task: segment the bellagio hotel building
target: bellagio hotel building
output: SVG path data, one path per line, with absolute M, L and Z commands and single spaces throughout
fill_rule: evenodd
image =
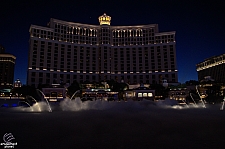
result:
M 119 82 L 123 81 L 129 84 L 144 83 L 150 84 L 161 83 L 164 78 L 170 83 L 174 83 L 178 81 L 176 60 L 176 51 L 175 32 L 158 32 L 158 24 L 127 26 L 110 26 L 111 17 L 105 14 L 104 14 L 98 18 L 100 25 L 93 25 L 70 22 L 55 19 L 51 19 L 47 27 L 31 25 L 30 30 L 28 70 L 27 84 L 37 86 L 39 84 L 49 84 L 62 82 L 71 84 L 75 80 L 81 83 L 86 81 L 91 82 L 99 82 L 113 79 Z

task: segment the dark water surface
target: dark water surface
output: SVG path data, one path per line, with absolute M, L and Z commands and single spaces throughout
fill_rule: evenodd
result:
M 219 109 L 220 105 L 207 105 L 207 109 L 201 108 L 195 108 L 177 109 L 161 107 L 155 105 L 139 103 L 122 103 L 118 106 L 112 106 L 109 108 L 89 109 L 77 111 L 68 111 L 56 110 L 51 113 L 47 112 L 28 112 L 4 108 L 0 108 L 0 120 L 1 126 L 0 133 L 0 143 L 5 142 L 1 138 L 5 133 L 12 133 L 18 145 L 13 148 L 25 149 L 27 148 L 34 149 L 56 149 L 98 148 L 111 149 L 122 148 L 174 148 L 225 148 L 225 111 L 220 111 Z M 0 146 L 0 148 L 4 148 L 4 146 Z

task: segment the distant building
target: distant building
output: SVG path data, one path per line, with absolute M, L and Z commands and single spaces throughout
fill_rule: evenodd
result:
M 14 87 L 17 88 L 18 87 L 22 87 L 22 83 L 18 78 L 14 83 Z
M 135 100 L 141 100 L 145 99 L 154 101 L 155 99 L 155 90 L 153 90 L 147 87 L 141 86 L 139 87 L 134 89 L 126 90 L 124 95 L 127 101 L 128 100 L 130 99 Z
M 50 101 L 59 101 L 65 98 L 66 98 L 66 88 L 63 86 L 59 84 L 52 84 L 51 86 L 42 88 L 42 90 L 46 98 Z
M 196 65 L 197 67 L 198 76 L 198 80 L 201 81 L 210 78 L 210 79 L 214 79 L 217 82 L 221 83 L 225 83 L 225 54 L 221 54 L 223 55 L 216 56 L 206 59 L 202 62 Z
M 59 82 L 72 83 L 75 79 L 80 83 L 85 81 L 94 82 L 100 82 L 113 79 L 119 82 L 123 81 L 129 84 L 146 83 L 146 84 L 161 83 L 163 78 L 167 79 L 169 83 L 178 81 L 176 55 L 176 51 L 175 32 L 158 32 L 158 24 L 127 26 L 110 26 L 111 22 L 111 17 L 105 14 L 104 14 L 98 18 L 100 25 L 92 25 L 70 22 L 63 21 L 55 19 L 50 20 L 48 27 L 46 27 L 31 25 L 30 30 L 30 35 L 29 56 L 27 81 L 28 85 L 33 85 L 37 87 L 39 83 L 44 84 L 61 83 Z
M 5 49 L 4 47 L 0 45 L 0 86 L 9 86 L 13 85 L 14 73 L 15 62 L 16 58 L 15 56 L 11 54 L 5 53 Z
M 170 99 L 179 100 L 186 100 L 186 97 L 189 96 L 189 90 L 186 88 L 177 88 L 175 89 L 170 89 L 169 93 L 168 94 Z

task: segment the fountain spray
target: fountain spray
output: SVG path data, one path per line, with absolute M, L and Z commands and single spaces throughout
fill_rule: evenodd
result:
M 49 108 L 49 112 L 52 112 L 52 110 L 48 101 L 45 97 L 44 93 L 38 89 L 37 89 L 42 95 L 45 100 L 47 103 Z

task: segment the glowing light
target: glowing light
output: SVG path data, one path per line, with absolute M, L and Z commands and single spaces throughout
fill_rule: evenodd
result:
M 142 97 L 142 93 L 138 93 L 138 97 Z
M 100 25 L 110 25 L 111 17 L 107 15 L 106 14 L 105 12 L 102 16 L 99 16 L 99 19 L 98 17 Z
M 49 101 L 57 101 L 57 99 L 49 99 Z
M 148 97 L 153 97 L 153 94 L 152 93 L 148 93 Z

